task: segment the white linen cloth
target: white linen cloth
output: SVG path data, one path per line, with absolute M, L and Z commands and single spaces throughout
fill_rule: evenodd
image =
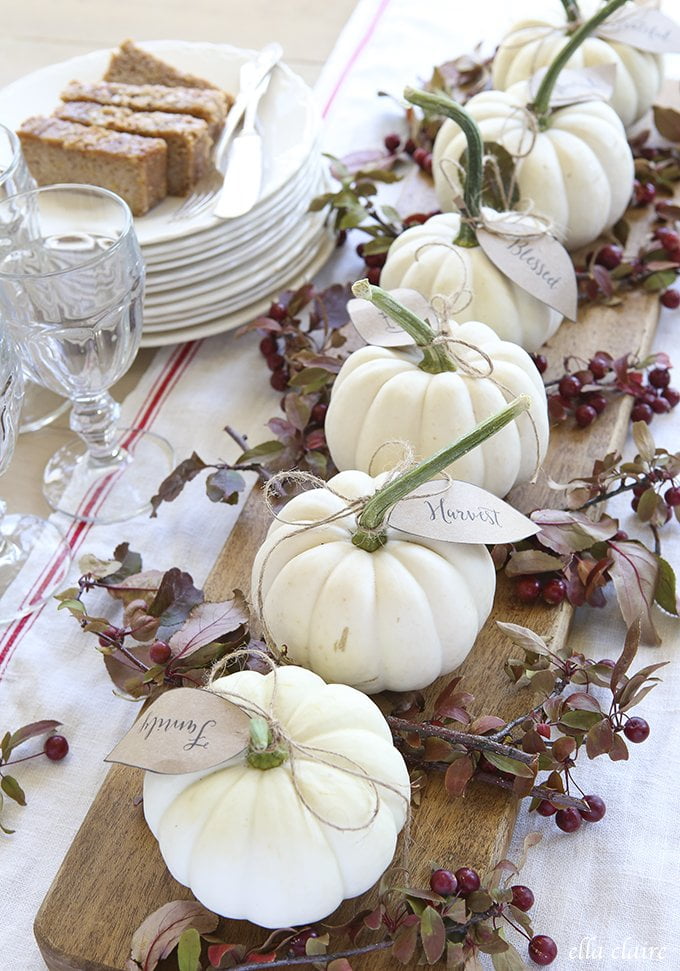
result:
M 560 952 L 553 968 L 589 971 L 680 967 L 676 927 L 680 903 L 677 804 L 680 761 L 674 735 L 680 663 L 677 657 L 678 623 L 657 613 L 656 620 L 665 642 L 661 648 L 640 651 L 640 664 L 671 657 L 663 682 L 645 701 L 640 711 L 653 728 L 647 744 L 631 747 L 631 762 L 583 764 L 577 771 L 578 782 L 602 795 L 609 809 L 604 820 L 571 836 L 559 832 L 552 821 L 521 813 L 510 857 L 516 857 L 525 831 L 540 829 L 545 840 L 532 852 L 522 878 L 536 893 L 535 928 L 556 938 Z M 114 696 L 99 655 L 70 618 L 50 605 L 33 617 L 0 633 L 0 732 L 40 718 L 60 718 L 72 750 L 60 765 L 40 758 L 23 764 L 15 772 L 28 792 L 28 806 L 22 810 L 9 803 L 2 820 L 17 832 L 1 841 L 0 856 L 0 965 L 8 971 L 37 971 L 44 966 L 32 936 L 32 920 L 108 768 L 102 760 L 133 719 L 137 709 Z M 533 7 L 529 0 L 484 0 L 472 5 L 438 0 L 361 0 L 342 34 L 317 86 L 318 102 L 327 120 L 325 147 L 335 155 L 373 146 L 400 122 L 399 108 L 376 94 L 378 88 L 399 95 L 405 85 L 428 77 L 434 64 L 469 50 L 483 36 L 491 47 L 510 21 Z M 230 334 L 158 352 L 143 380 L 122 406 L 125 424 L 143 424 L 171 441 L 181 459 L 194 449 L 207 460 L 235 456 L 238 450 L 222 431 L 225 422 L 249 434 L 252 443 L 269 436 L 262 424 L 277 411 L 279 397 L 269 390 L 255 335 L 237 340 Z M 107 557 L 118 542 L 127 538 L 149 567 L 183 566 L 202 585 L 238 514 L 232 507 L 210 505 L 199 482 L 194 482 L 175 503 L 162 506 L 157 520 L 140 517 L 127 524 L 105 527 L 71 526 L 69 532 L 76 556 L 86 551 Z M 580 612 L 574 631 L 574 644 L 600 656 L 616 656 L 624 636 L 615 610 Z M 679 315 L 665 312 L 654 346 L 680 358 Z M 361 265 L 349 246 L 320 275 L 324 281 L 354 279 Z M 653 431 L 668 448 L 680 441 L 680 409 L 654 420 Z M 664 550 L 668 559 L 680 569 L 680 541 L 676 526 Z M 611 508 L 629 529 L 625 500 Z M 680 18 L 680 0 L 674 0 L 663 9 Z M 462 851 L 451 838 L 457 866 Z M 96 596 L 87 600 L 96 613 Z

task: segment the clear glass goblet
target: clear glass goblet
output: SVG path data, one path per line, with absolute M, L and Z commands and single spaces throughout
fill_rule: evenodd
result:
M 107 391 L 129 369 L 141 339 L 144 266 L 128 206 L 120 197 L 105 189 L 83 185 L 53 185 L 9 198 L 0 204 L 0 312 L 5 314 L 31 380 L 71 399 L 70 428 L 80 437 L 57 451 L 47 464 L 42 492 L 52 508 L 82 521 L 101 523 L 121 522 L 147 510 L 154 487 L 172 468 L 173 451 L 167 440 L 146 431 L 118 428 L 119 406 Z
M 0 499 L 0 625 L 6 624 L 37 609 L 56 592 L 63 583 L 68 573 L 71 561 L 70 549 L 58 528 L 48 521 L 31 515 L 5 514 L 5 505 Z M 20 363 L 6 326 L 0 314 L 0 475 L 6 471 L 13 455 L 21 406 L 23 377 Z
M 0 123 L 0 200 L 36 188 L 36 184 L 29 172 L 22 154 L 19 140 L 13 131 Z M 68 408 L 68 402 L 30 381 L 24 380 L 24 397 L 21 413 L 20 432 L 35 431 L 50 423 Z

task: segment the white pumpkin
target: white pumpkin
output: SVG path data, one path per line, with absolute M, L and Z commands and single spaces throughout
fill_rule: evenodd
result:
M 377 881 L 393 859 L 398 834 L 405 822 L 410 794 L 409 774 L 380 710 L 364 695 L 344 685 L 328 685 L 310 671 L 289 665 L 266 676 L 246 670 L 215 681 L 213 689 L 242 697 L 268 710 L 276 682 L 272 714 L 292 741 L 319 752 L 313 753 L 293 748 L 295 779 L 304 803 L 294 787 L 290 757 L 274 768 L 258 769 L 239 758 L 208 770 L 175 776 L 145 773 L 143 811 L 173 878 L 190 888 L 200 902 L 222 916 L 247 920 L 266 927 L 281 927 L 309 923 L 327 917 L 344 899 L 360 895 Z M 386 788 L 342 770 L 346 767 L 385 784 Z
M 585 40 L 567 63 L 567 69 L 591 68 L 611 64 L 616 68 L 613 93 L 609 103 L 620 118 L 625 127 L 629 127 L 648 111 L 663 82 L 663 61 L 661 55 L 636 49 L 626 44 L 591 36 Z M 543 9 L 537 16 L 516 23 L 505 36 L 495 54 L 492 67 L 492 80 L 494 88 L 504 91 L 518 82 L 529 80 L 539 69 L 549 66 L 568 41 L 570 26 L 564 14 L 552 16 Z
M 374 479 L 361 471 L 345 471 L 328 480 L 328 487 L 308 491 L 291 499 L 275 520 L 253 563 L 252 598 L 259 606 L 270 637 L 295 662 L 313 670 L 329 681 L 348 683 L 370 694 L 386 689 L 400 691 L 423 688 L 463 663 L 490 611 L 495 591 L 495 572 L 487 547 L 419 538 L 387 528 L 387 542 L 372 553 L 353 545 L 352 538 L 358 526 L 352 513 L 305 531 L 298 524 L 318 522 L 342 511 L 349 501 L 370 495 L 385 481 L 385 475 Z
M 519 209 L 525 204 L 552 221 L 557 234 L 568 249 L 575 249 L 593 241 L 623 215 L 631 195 L 634 172 L 633 158 L 621 120 L 609 105 L 596 101 L 572 105 L 555 110 L 547 116 L 545 129 L 541 130 L 527 115 L 528 85 L 524 82 L 506 91 L 484 91 L 466 103 L 466 110 L 478 124 L 485 143 L 496 142 L 517 158 L 517 182 L 520 193 Z M 447 118 L 436 136 L 433 152 L 433 170 L 436 192 L 441 208 L 449 211 L 455 208 L 454 200 L 462 191 L 456 166 L 466 148 L 466 138 L 456 122 Z
M 500 338 L 514 342 L 530 352 L 536 351 L 557 331 L 563 318 L 560 314 L 515 284 L 496 267 L 479 246 L 453 245 L 460 231 L 461 221 L 459 213 L 446 213 L 431 217 L 423 224 L 414 226 L 399 236 L 390 247 L 380 279 L 381 287 L 390 290 L 402 287 L 415 289 L 427 299 L 440 295 L 453 300 L 452 314 L 459 323 L 471 320 L 484 320 Z
M 450 321 L 447 326 L 450 336 L 480 348 L 492 361 L 494 369 L 491 377 L 471 377 L 460 369 L 433 374 L 420 369 L 421 352 L 416 347 L 400 350 L 368 346 L 353 352 L 343 364 L 335 380 L 325 425 L 328 447 L 336 467 L 376 473 L 392 468 L 403 456 L 403 448 L 397 442 L 406 442 L 413 448 L 417 459 L 425 458 L 473 429 L 477 423 L 502 408 L 509 396 L 525 393 L 531 398 L 530 418 L 524 414 L 446 469 L 454 478 L 474 484 L 499 496 L 505 496 L 515 484 L 528 480 L 545 455 L 550 432 L 544 383 L 529 355 L 520 346 L 500 339 L 489 326 L 472 320 L 461 325 Z M 477 352 L 460 344 L 454 344 L 455 354 L 472 367 L 483 370 L 488 365 Z

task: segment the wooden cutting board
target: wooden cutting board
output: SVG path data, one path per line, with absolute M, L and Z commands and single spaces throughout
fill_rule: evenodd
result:
M 171 878 L 143 818 L 142 806 L 133 806 L 133 798 L 141 793 L 142 771 L 117 765 L 109 771 L 36 917 L 34 931 L 49 971 L 121 971 L 128 956 L 132 933 L 153 910 L 172 900 L 192 896 Z M 484 870 L 505 854 L 516 818 L 517 802 L 505 792 L 480 784 L 472 785 L 463 800 L 450 801 L 439 777 L 429 782 L 420 806 L 415 810 L 412 830 L 411 881 L 426 886 L 432 866 L 458 867 L 466 864 Z M 493 612 L 461 670 L 466 688 L 476 696 L 474 712 L 494 712 L 509 720 L 531 707 L 528 693 L 511 685 L 503 671 L 503 662 L 510 653 L 510 644 L 494 624 L 497 619 L 529 626 L 558 648 L 566 641 L 573 611 L 567 603 L 558 608 L 521 606 L 513 597 L 511 584 L 501 576 Z M 658 318 L 658 294 L 630 293 L 620 308 L 587 308 L 577 324 L 565 323 L 547 348 L 553 374 L 562 374 L 562 358 L 573 354 L 584 361 L 601 348 L 615 355 L 631 351 L 644 354 L 650 350 Z M 591 470 L 593 459 L 625 444 L 632 401 L 624 397 L 608 407 L 602 416 L 586 431 L 564 426 L 554 430 L 544 471 L 559 483 Z M 258 491 L 252 494 L 208 581 L 208 597 L 223 600 L 235 586 L 248 590 L 251 562 L 268 524 Z M 556 503 L 542 474 L 536 484 L 516 491 L 512 502 L 524 511 Z M 224 921 L 221 928 L 228 940 L 254 945 L 264 941 L 268 933 L 245 922 Z M 361 960 L 353 959 L 353 967 L 367 971 L 386 971 L 395 965 L 388 955 L 373 954 Z M 350 901 L 328 920 L 333 925 L 359 908 L 361 901 Z M 633 247 L 645 229 L 644 216 L 638 218 L 630 241 Z M 449 678 L 434 684 L 426 693 L 430 701 Z M 210 515 L 219 516 L 218 507 Z

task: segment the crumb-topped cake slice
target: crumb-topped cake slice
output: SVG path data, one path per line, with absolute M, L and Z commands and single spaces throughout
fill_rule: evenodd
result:
M 166 170 L 167 147 L 163 140 L 74 123 L 53 117 L 31 117 L 24 122 L 18 132 L 25 158 L 32 175 L 41 186 L 60 182 L 94 184 L 115 192 L 127 202 L 135 216 L 143 215 L 167 195 Z
M 119 49 L 112 54 L 107 71 L 104 76 L 105 81 L 133 84 L 152 84 L 220 90 L 217 86 L 206 80 L 191 74 L 181 72 L 159 58 L 137 46 L 132 40 L 128 39 L 121 43 Z
M 161 85 L 137 85 L 112 82 L 87 82 L 71 81 L 61 95 L 62 101 L 85 101 L 128 108 L 134 111 L 161 111 L 188 114 L 203 120 L 209 125 L 211 137 L 215 136 L 224 123 L 228 109 L 227 98 L 223 92 L 217 90 L 181 87 L 169 87 Z
M 191 115 L 162 112 L 143 112 L 113 105 L 103 105 L 93 102 L 76 102 L 63 103 L 54 113 L 58 118 L 85 125 L 90 125 L 143 136 L 163 139 L 167 146 L 167 186 L 169 195 L 186 195 L 209 168 L 212 143 L 206 121 Z

